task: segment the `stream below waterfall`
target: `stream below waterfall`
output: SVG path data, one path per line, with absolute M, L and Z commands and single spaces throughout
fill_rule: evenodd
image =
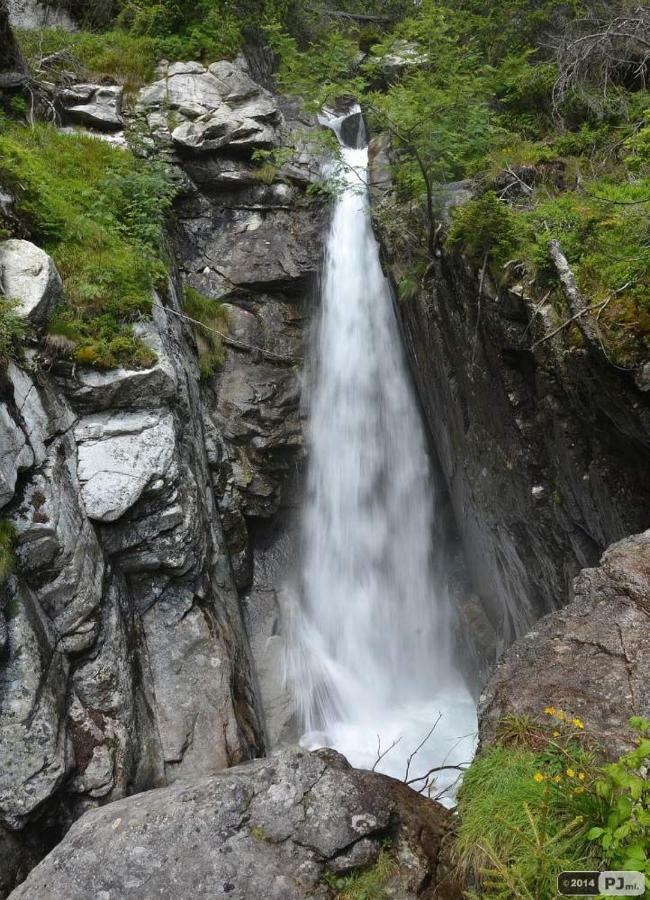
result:
M 334 746 L 356 767 L 372 768 L 383 755 L 376 769 L 398 778 L 421 779 L 431 768 L 470 761 L 477 740 L 475 703 L 455 661 L 451 607 L 443 578 L 434 565 L 434 516 L 436 507 L 423 427 L 404 353 L 390 289 L 381 269 L 378 246 L 371 226 L 368 187 L 368 149 L 342 146 L 342 160 L 337 173 L 344 185 L 337 199 L 328 235 L 308 407 L 309 464 L 303 514 L 299 585 L 289 611 L 287 676 L 295 696 L 304 747 Z M 459 773 L 451 768 L 440 773 L 430 792 L 432 796 L 452 791 Z M 327 122 L 339 136 L 345 116 Z

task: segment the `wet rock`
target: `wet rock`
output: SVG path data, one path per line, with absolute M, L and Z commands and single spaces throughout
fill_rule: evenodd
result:
M 123 88 L 119 86 L 90 84 L 77 84 L 60 92 L 58 98 L 63 108 L 63 117 L 65 122 L 82 124 L 103 131 L 120 131 L 125 126 L 121 114 Z
M 160 895 L 212 897 L 218 892 L 238 900 L 262 897 L 272 900 L 301 900 L 308 897 L 332 898 L 336 892 L 322 877 L 328 873 L 351 872 L 376 860 L 382 840 L 389 839 L 397 868 L 386 887 L 397 900 L 419 897 L 456 899 L 461 894 L 451 879 L 441 879 L 440 849 L 454 822 L 448 811 L 386 776 L 351 769 L 343 758 L 332 751 L 307 752 L 287 750 L 272 757 L 243 765 L 208 779 L 192 780 L 115 803 L 83 816 L 66 837 L 13 894 L 12 898 L 84 900 L 89 896 L 153 898 Z
M 588 731 L 612 758 L 630 748 L 632 735 L 626 726 L 631 715 L 650 717 L 650 530 L 616 543 L 606 551 L 598 567 L 583 570 L 574 582 L 574 599 L 566 607 L 543 618 L 505 653 L 489 681 L 482 698 L 480 710 L 481 740 L 490 740 L 499 719 L 506 714 L 539 715 L 548 704 L 579 716 Z
M 60 298 L 62 289 L 62 281 L 50 256 L 28 240 L 10 239 L 0 243 L 0 288 L 6 297 L 20 302 L 16 312 L 36 324 L 44 324 L 49 318 L 54 306 Z

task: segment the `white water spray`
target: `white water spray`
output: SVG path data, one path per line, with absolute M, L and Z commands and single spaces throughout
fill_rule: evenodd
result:
M 371 768 L 377 758 L 379 736 L 382 751 L 397 743 L 376 768 L 401 779 L 405 775 L 407 759 L 439 718 L 435 731 L 411 763 L 409 778 L 420 776 L 433 766 L 469 761 L 473 752 L 476 726 L 474 703 L 452 659 L 450 609 L 446 593 L 434 576 L 432 561 L 432 488 L 423 430 L 406 367 L 390 292 L 380 266 L 378 248 L 371 228 L 367 185 L 368 150 L 344 148 L 341 176 L 346 186 L 336 204 L 327 245 L 308 432 L 310 460 L 304 515 L 300 599 L 291 611 L 288 668 L 304 732 L 302 743 L 307 747 L 334 746 L 358 767 Z M 441 774 L 436 791 L 452 783 L 458 774 L 451 771 Z M 329 122 L 338 133 L 342 119 Z

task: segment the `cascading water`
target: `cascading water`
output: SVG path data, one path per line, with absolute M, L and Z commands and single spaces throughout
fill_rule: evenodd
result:
M 389 288 L 381 270 L 378 249 L 371 227 L 367 186 L 368 150 L 343 147 L 340 174 L 345 186 L 336 204 L 327 245 L 308 430 L 310 461 L 303 522 L 303 546 L 299 599 L 291 610 L 288 668 L 304 732 L 302 743 L 307 747 L 333 746 L 357 766 L 371 768 L 378 756 L 378 735 L 382 752 L 397 743 L 376 768 L 396 777 L 404 777 L 408 757 L 439 718 L 436 729 L 412 761 L 408 777 L 423 775 L 430 767 L 467 761 L 473 753 L 476 727 L 474 703 L 452 658 L 450 608 L 446 593 L 435 580 L 432 562 L 432 490 L 424 435 L 406 365 Z M 438 781 L 436 791 L 456 780 L 451 770 Z M 328 122 L 339 135 L 344 118 Z

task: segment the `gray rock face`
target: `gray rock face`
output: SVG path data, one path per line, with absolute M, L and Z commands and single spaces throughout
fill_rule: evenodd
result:
M 396 900 L 415 898 L 456 898 L 462 896 L 443 861 L 441 846 L 454 821 L 448 811 L 386 776 L 351 769 L 343 757 L 331 751 L 285 751 L 273 757 L 239 766 L 212 778 L 191 781 L 126 799 L 87 814 L 74 825 L 64 840 L 10 897 L 34 900 L 85 900 L 92 895 L 109 900 L 129 898 L 228 896 L 234 900 L 302 900 L 307 897 L 332 898 L 336 892 L 323 878 L 328 873 L 348 873 L 377 861 L 382 841 L 389 840 L 396 865 L 385 886 Z
M 77 84 L 58 93 L 58 99 L 63 109 L 63 117 L 65 122 L 83 124 L 102 131 L 119 131 L 125 126 L 121 114 L 123 88 L 119 86 L 88 84 Z
M 582 568 L 595 565 L 606 546 L 650 526 L 650 484 L 647 475 L 650 452 L 650 418 L 647 395 L 638 389 L 633 378 L 580 349 L 565 349 L 560 338 L 540 341 L 553 329 L 550 306 L 537 307 L 520 286 L 512 290 L 500 289 L 486 276 L 478 317 L 479 271 L 462 258 L 442 252 L 432 265 L 431 280 L 424 291 L 399 303 L 406 345 L 474 584 L 493 632 L 495 649 L 499 654 L 539 618 L 563 605 L 571 594 L 572 580 Z M 396 241 L 385 248 L 396 283 L 409 267 L 410 249 Z M 462 200 L 468 186 L 456 184 L 439 198 L 444 206 Z
M 196 62 L 176 63 L 168 67 L 160 80 L 145 88 L 140 94 L 138 104 L 156 138 L 163 141 L 171 140 L 179 150 L 192 153 L 208 153 L 228 146 L 249 151 L 273 146 L 279 143 L 279 128 L 283 121 L 276 99 L 267 91 L 255 83 L 242 69 L 227 61 L 220 61 L 206 68 Z
M 42 324 L 48 320 L 54 306 L 61 296 L 62 283 L 51 257 L 29 241 L 16 239 L 0 242 L 0 289 L 6 297 L 19 301 L 18 313 L 36 324 Z
M 584 569 L 574 581 L 574 599 L 568 606 L 543 618 L 505 653 L 486 687 L 480 706 L 481 739 L 490 740 L 499 718 L 508 713 L 539 715 L 545 705 L 550 704 L 579 716 L 584 722 L 586 729 L 613 758 L 630 748 L 632 735 L 625 726 L 632 715 L 650 716 L 650 530 L 616 543 L 606 551 L 598 568 Z
M 0 858 L 4 862 L 0 893 L 12 887 L 30 860 L 46 851 L 48 828 L 63 831 L 70 821 L 97 804 L 185 776 L 212 773 L 261 751 L 262 745 L 246 637 L 208 472 L 197 374 L 183 324 L 157 304 L 153 323 L 160 352 L 158 364 L 147 372 L 68 375 L 57 382 L 52 375 L 10 367 L 0 386 L 0 437 L 4 512 L 17 528 L 17 571 L 2 588 L 0 606 L 4 652 L 0 668 Z M 169 303 L 177 303 L 174 285 L 169 285 Z
M 12 368 L 0 380 L 0 507 L 17 528 L 17 568 L 0 595 L 1 688 L 0 759 L 11 756 L 0 781 L 0 897 L 6 893 L 82 813 L 130 793 L 217 771 L 262 752 L 265 738 L 255 688 L 268 672 L 266 735 L 286 738 L 291 711 L 280 681 L 280 642 L 268 653 L 267 632 L 277 629 L 278 595 L 291 542 L 278 555 L 257 539 L 260 522 L 274 522 L 287 502 L 287 481 L 303 454 L 298 376 L 303 341 L 303 310 L 320 257 L 323 207 L 305 195 L 315 170 L 313 152 L 297 135 L 308 125 L 291 105 L 262 91 L 246 74 L 227 63 L 206 69 L 196 63 L 170 67 L 164 79 L 150 89 L 147 120 L 155 132 L 158 114 L 166 121 L 150 146 L 186 170 L 178 213 L 177 262 L 181 278 L 229 308 L 230 336 L 225 363 L 208 382 L 199 384 L 191 327 L 180 317 L 180 277 L 171 281 L 164 300 L 155 299 L 153 321 L 136 327 L 158 359 L 149 370 L 97 372 L 61 363 L 51 371 Z M 258 129 L 248 145 L 234 124 L 220 149 L 177 155 L 165 117 L 190 122 L 226 107 Z M 253 163 L 241 152 L 265 140 L 262 128 L 300 148 L 271 184 L 260 183 Z M 66 102 L 71 109 L 95 101 L 95 85 L 71 87 Z M 247 592 L 246 608 L 257 659 L 252 662 L 237 590 Z
M 8 6 L 11 25 L 16 28 L 31 30 L 46 27 L 74 31 L 78 27 L 66 11 L 52 3 L 39 0 L 8 0 Z

